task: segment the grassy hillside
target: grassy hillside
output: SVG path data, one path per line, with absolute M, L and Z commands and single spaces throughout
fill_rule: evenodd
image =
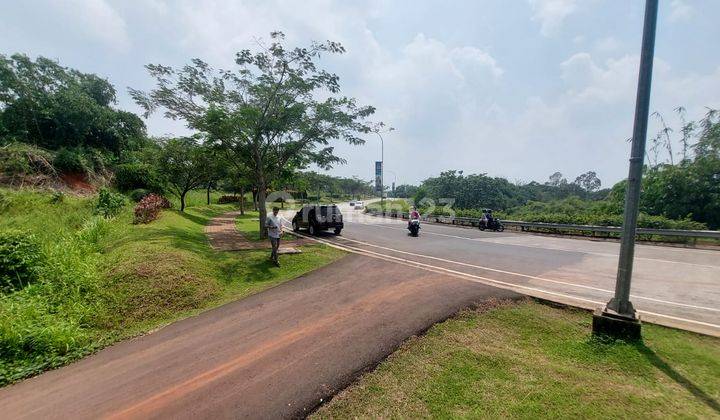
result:
M 6 384 L 52 367 L 61 365 L 120 339 L 135 335 L 172 321 L 250 294 L 295 277 L 339 258 L 342 252 L 322 246 L 306 246 L 302 254 L 283 257 L 291 259 L 279 269 L 268 264 L 266 251 L 217 252 L 210 249 L 203 228 L 211 217 L 233 209 L 231 205 L 201 205 L 204 194 L 197 192 L 186 212 L 164 211 L 158 220 L 147 225 L 132 225 L 132 208 L 129 204 L 117 218 L 107 220 L 93 214 L 95 199 L 65 196 L 58 200 L 48 193 L 0 190 L 0 231 L 20 230 L 40 244 L 43 263 L 38 268 L 38 279 L 20 290 L 0 295 L 0 384 Z

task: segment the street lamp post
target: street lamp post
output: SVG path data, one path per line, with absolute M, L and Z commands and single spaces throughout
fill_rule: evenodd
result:
M 628 180 L 625 198 L 624 219 L 615 290 L 614 296 L 608 303 L 606 307 L 595 312 L 593 319 L 593 333 L 628 339 L 639 339 L 641 327 L 635 310 L 629 299 L 633 265 L 636 229 L 639 210 L 639 201 L 646 141 L 653 61 L 658 4 L 658 0 L 646 0 L 640 64 L 633 131 Z
M 383 138 L 381 134 L 393 131 L 395 129 L 391 127 L 384 131 L 380 131 L 381 128 L 385 126 L 381 122 L 378 127 L 376 127 L 374 131 L 378 136 L 381 142 L 381 160 L 380 183 L 381 208 L 383 212 L 385 208 L 384 203 L 384 142 Z

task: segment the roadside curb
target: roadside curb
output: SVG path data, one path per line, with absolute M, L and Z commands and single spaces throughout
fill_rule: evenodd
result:
M 428 271 L 451 276 L 457 278 L 519 293 L 530 297 L 590 311 L 604 306 L 605 302 L 567 295 L 562 293 L 547 291 L 533 287 L 515 284 L 433 265 L 392 256 L 343 244 L 341 245 L 328 240 L 307 236 L 301 233 L 293 232 L 296 236 L 306 238 L 347 252 L 366 256 Z M 651 311 L 637 310 L 641 320 L 648 323 L 660 325 L 671 328 L 689 331 L 708 336 L 720 337 L 720 328 L 716 325 L 704 322 L 691 320 L 657 313 Z

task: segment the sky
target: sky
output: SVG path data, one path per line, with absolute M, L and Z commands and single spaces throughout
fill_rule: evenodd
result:
M 290 46 L 304 46 L 315 40 L 341 41 L 348 53 L 322 57 L 319 65 L 339 75 L 343 94 L 378 108 L 373 118 L 396 129 L 384 135 L 385 183 L 416 183 L 450 169 L 505 177 L 513 182 L 546 181 L 549 175 L 560 170 L 571 182 L 577 175 L 593 169 L 606 187 L 626 177 L 635 100 L 644 0 L 563 0 L 353 1 L 306 0 L 300 1 L 176 0 L 26 0 L 22 2 L 3 1 L 0 17 L 0 53 L 8 55 L 17 52 L 56 59 L 63 65 L 105 77 L 118 89 L 118 108 L 141 113 L 127 93 L 127 87 L 149 90 L 154 85 L 143 66 L 148 63 L 181 66 L 197 56 L 217 68 L 232 69 L 235 51 L 255 47 L 257 38 L 268 39 L 270 31 L 283 30 Z M 660 0 L 650 112 L 658 111 L 672 128 L 680 123 L 674 108 L 685 106 L 688 119 L 700 119 L 708 107 L 720 109 L 720 62 L 718 55 L 720 0 Z M 380 140 L 369 135 L 362 147 L 336 143 L 336 152 L 348 162 L 329 171 L 333 175 L 373 179 L 374 161 L 380 159 Z M 146 120 L 150 135 L 183 135 L 189 132 L 182 122 L 169 120 L 157 113 Z M 651 118 L 649 138 L 660 129 L 658 118 Z

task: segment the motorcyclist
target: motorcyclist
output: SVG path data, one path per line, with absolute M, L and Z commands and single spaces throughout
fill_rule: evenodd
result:
M 419 213 L 414 206 L 410 208 L 411 209 L 409 217 L 410 220 L 418 219 L 418 220 L 420 219 L 420 215 Z
M 493 218 L 492 210 L 491 209 L 487 209 L 486 218 L 487 219 L 486 224 L 487 227 L 491 227 L 492 226 Z
M 408 226 L 409 227 L 412 221 L 415 220 L 420 220 L 420 214 L 413 205 L 410 209 L 409 215 Z
M 482 218 L 481 216 L 480 223 L 481 223 L 483 227 L 487 227 L 488 223 L 488 209 L 483 209 Z

